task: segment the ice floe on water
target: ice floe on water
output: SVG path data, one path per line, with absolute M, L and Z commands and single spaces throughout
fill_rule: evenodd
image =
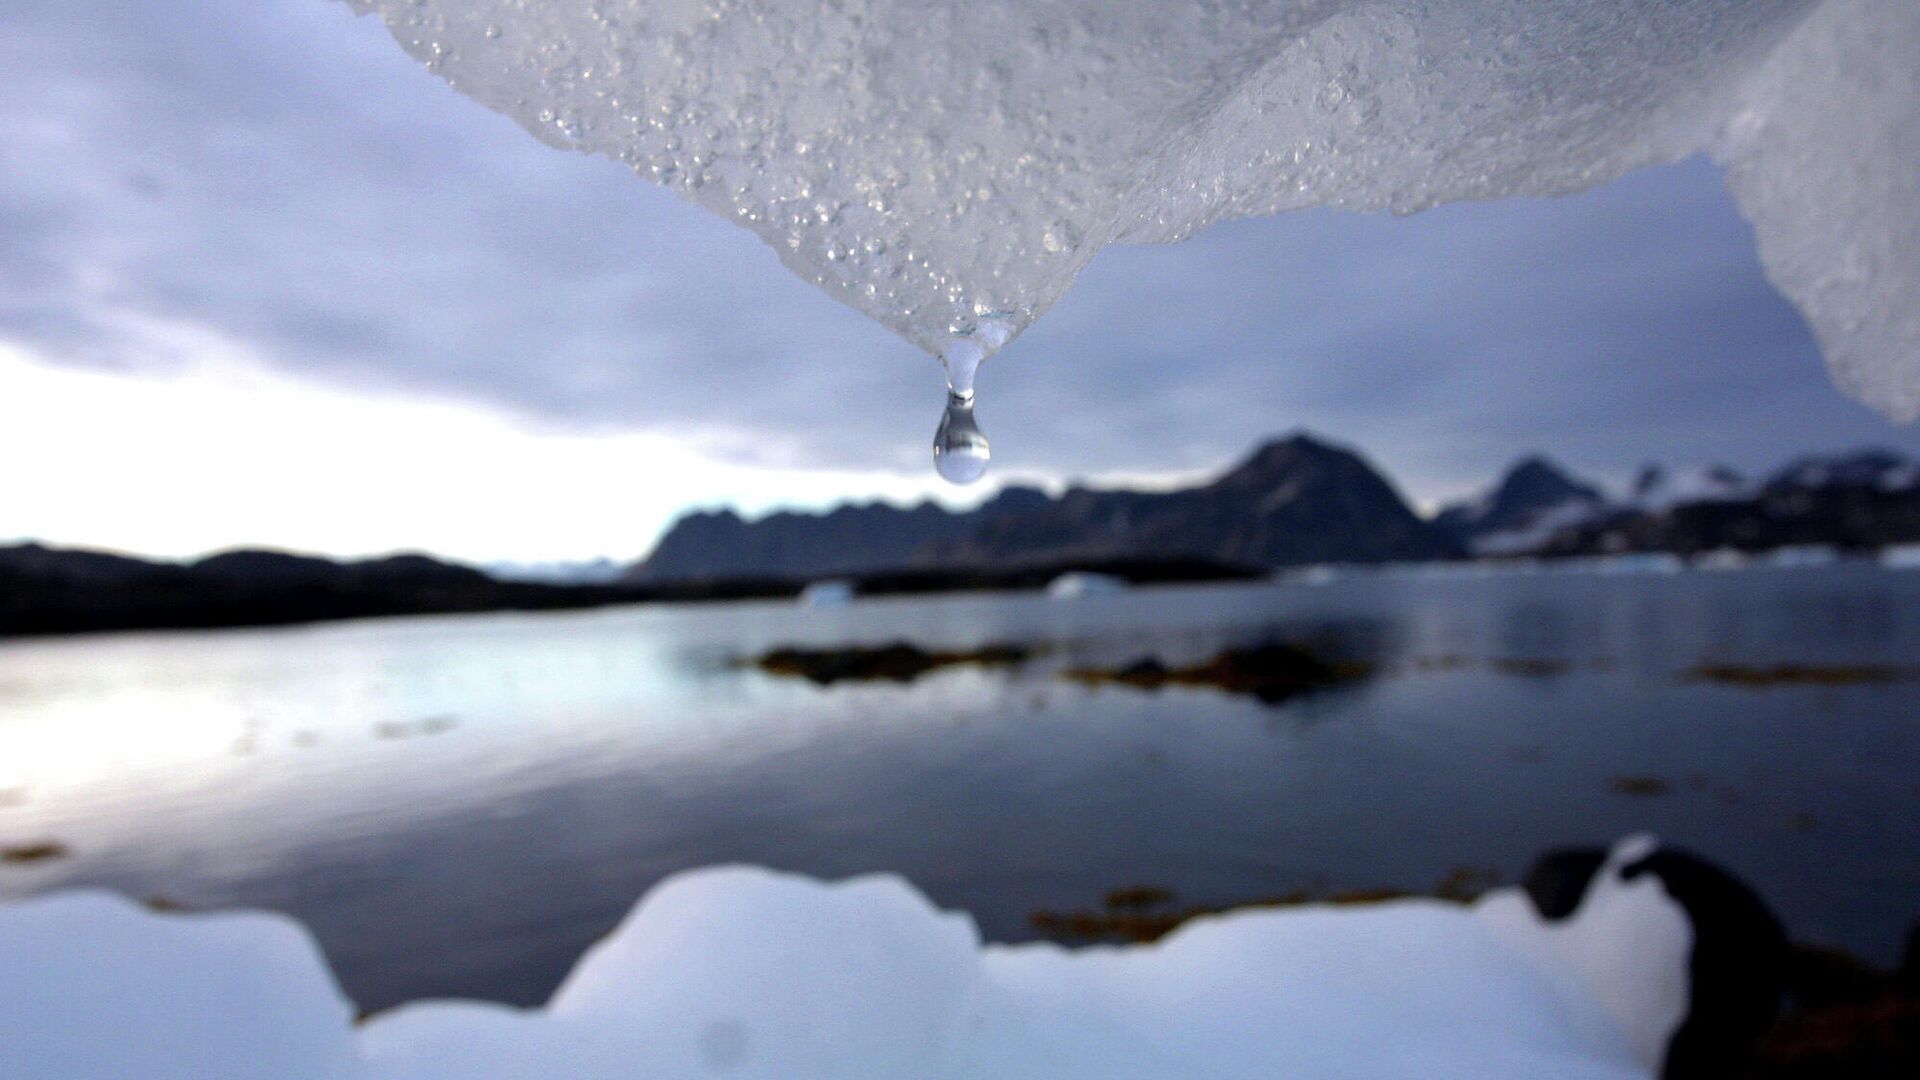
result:
M 1125 578 L 1113 575 L 1084 571 L 1070 571 L 1057 576 L 1048 583 L 1046 593 L 1051 599 L 1074 600 L 1113 595 L 1125 592 L 1131 587 Z
M 678 874 L 652 889 L 613 933 L 586 953 L 544 1009 L 523 1010 L 476 1002 L 419 1002 L 357 1024 L 308 933 L 287 918 L 257 913 L 159 914 L 105 893 L 56 894 L 0 906 L 0 1071 L 8 1080 L 237 1080 L 241 1078 L 642 1080 L 726 1076 L 865 1080 L 1318 1077 L 1607 1080 L 1651 1076 L 1688 1006 L 1689 921 L 1655 875 L 1622 873 L 1647 847 L 1641 840 L 1618 846 L 1568 919 L 1545 921 L 1519 890 L 1496 891 L 1471 907 L 1427 900 L 1228 913 L 1192 922 L 1156 945 L 1065 950 L 1051 945 L 983 946 L 969 917 L 939 910 L 899 878 L 876 875 L 833 884 L 744 866 Z
M 830 3 L 723 0 L 348 0 L 383 17 L 399 43 L 455 87 L 555 145 L 612 156 L 759 234 L 795 272 L 934 353 L 976 365 L 1048 309 L 1104 244 L 1177 240 L 1218 219 L 1316 206 L 1413 211 L 1450 201 L 1575 192 L 1642 166 L 1705 151 L 1723 163 L 1773 281 L 1806 312 L 1840 385 L 1893 417 L 1920 412 L 1920 3 L 1895 0 L 1175 0 L 1121 5 L 1097 0 L 848 0 Z

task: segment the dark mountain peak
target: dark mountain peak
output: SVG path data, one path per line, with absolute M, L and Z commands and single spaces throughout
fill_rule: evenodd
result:
M 1019 512 L 1038 509 L 1051 504 L 1053 500 L 1043 491 L 1035 487 L 1014 485 L 1004 488 L 981 505 L 978 511 L 984 516 L 1013 512 Z
M 1596 503 L 1604 497 L 1596 486 L 1577 479 L 1550 458 L 1536 454 L 1522 458 L 1514 464 L 1503 477 L 1492 494 L 1492 504 L 1514 507 L 1541 508 L 1576 499 Z
M 310 582 L 330 580 L 339 574 L 342 565 L 330 559 L 272 549 L 232 549 L 204 557 L 190 564 L 189 568 L 195 575 L 211 580 L 220 580 L 243 584 L 256 583 Z
M 1282 464 L 1300 459 L 1339 455 L 1351 456 L 1351 450 L 1318 437 L 1304 429 L 1265 442 L 1255 448 L 1243 462 L 1240 468 L 1262 465 Z
M 736 527 L 746 524 L 744 518 L 731 506 L 717 506 L 691 509 L 683 512 L 675 518 L 669 527 L 669 531 L 684 528 L 700 529 Z
M 56 580 L 93 585 L 123 585 L 158 574 L 179 573 L 178 565 L 155 562 L 120 553 L 88 549 L 69 549 L 49 547 L 38 541 L 0 547 L 0 574 L 10 573 L 39 580 Z
M 490 580 L 490 576 L 474 567 L 446 561 L 421 552 L 402 552 L 354 562 L 346 565 L 346 569 L 357 579 L 382 581 L 397 580 L 420 582 L 450 583 L 455 582 L 476 583 Z
M 1303 431 L 1266 442 L 1208 486 L 1215 489 L 1273 488 L 1299 477 L 1306 472 L 1331 468 L 1351 468 L 1355 466 L 1372 471 L 1353 451 L 1327 442 Z
M 1516 461 L 1491 490 L 1475 498 L 1446 507 L 1433 519 L 1435 524 L 1462 545 L 1472 548 L 1485 538 L 1554 522 L 1568 521 L 1597 511 L 1607 502 L 1597 486 L 1578 479 L 1553 460 L 1541 454 L 1531 454 Z

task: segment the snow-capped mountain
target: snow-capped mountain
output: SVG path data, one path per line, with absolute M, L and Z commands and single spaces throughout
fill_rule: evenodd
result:
M 1688 554 L 1716 550 L 1760 551 L 1805 544 L 1861 551 L 1920 538 L 1920 463 L 1886 450 L 1868 449 L 1847 453 L 1799 458 L 1757 482 L 1722 464 L 1643 467 L 1618 500 L 1606 500 L 1591 486 L 1575 481 L 1543 459 L 1529 458 L 1516 465 L 1494 489 L 1477 499 L 1447 508 L 1434 521 L 1474 555 L 1491 557 L 1576 555 L 1655 551 Z
M 1764 486 L 1768 492 L 1823 487 L 1871 488 L 1891 492 L 1920 488 L 1920 465 L 1897 453 L 1884 449 L 1870 448 L 1844 454 L 1802 457 L 1790 462 L 1768 478 Z
M 504 561 L 487 564 L 482 569 L 495 580 L 511 582 L 527 582 L 568 585 L 577 584 L 606 584 L 618 581 L 626 569 L 625 565 L 607 557 L 578 561 L 549 561 L 527 562 Z
M 1562 530 L 1585 522 L 1607 511 L 1607 501 L 1598 487 L 1575 478 L 1549 459 L 1538 455 L 1524 458 L 1512 466 L 1494 487 L 1475 499 L 1443 508 L 1433 522 L 1472 554 L 1511 554 L 1533 550 Z
M 1626 507 L 1644 512 L 1659 513 L 1690 503 L 1735 501 L 1752 497 L 1755 487 L 1738 472 L 1722 464 L 1699 464 L 1669 469 L 1657 464 L 1648 464 L 1638 473 L 1629 490 Z

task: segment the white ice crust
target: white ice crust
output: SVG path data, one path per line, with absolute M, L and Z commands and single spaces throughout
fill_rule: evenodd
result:
M 1317 206 L 1415 211 L 1449 201 L 1574 192 L 1646 165 L 1706 151 L 1724 163 L 1773 281 L 1807 314 L 1840 386 L 1898 419 L 1920 414 L 1920 3 L 1903 0 L 867 0 L 348 0 L 383 17 L 399 43 L 454 86 L 555 145 L 611 156 L 759 234 L 795 272 L 936 354 L 992 316 L 1016 334 L 1053 304 L 1104 244 L 1177 240 L 1218 219 Z
M 65 893 L 0 906 L 0 1074 L 14 1080 L 653 1080 L 702 1077 L 909 1080 L 1336 1078 L 1621 1080 L 1651 1076 L 1684 1006 L 1690 930 L 1653 875 L 1622 882 L 1619 851 L 1571 921 L 1545 924 L 1517 892 L 1495 893 L 1472 908 L 1429 901 L 1232 913 L 1191 923 L 1155 946 L 1066 951 L 1052 946 L 983 947 L 968 917 L 940 911 L 897 877 L 869 877 L 833 884 L 742 866 L 686 872 L 655 887 L 611 936 L 587 952 L 546 1007 L 530 1011 L 457 1000 L 411 1004 L 358 1025 L 308 933 L 286 918 L 260 914 L 162 915 L 104 893 Z

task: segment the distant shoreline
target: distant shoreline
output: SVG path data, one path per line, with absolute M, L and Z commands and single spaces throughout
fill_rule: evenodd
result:
M 581 610 L 636 604 L 795 599 L 810 582 L 801 579 L 737 578 L 654 584 L 569 584 L 500 581 L 472 568 L 414 555 L 348 563 L 271 551 L 235 551 L 185 566 L 90 551 L 22 545 L 0 549 L 0 639 L 151 630 L 220 629 L 298 625 L 354 619 L 519 611 Z M 921 569 L 858 575 L 847 579 L 859 595 L 1041 589 L 1064 572 L 1087 571 L 1119 577 L 1133 584 L 1254 580 L 1266 575 L 1264 571 L 1197 559 L 1133 559 L 990 568 Z

